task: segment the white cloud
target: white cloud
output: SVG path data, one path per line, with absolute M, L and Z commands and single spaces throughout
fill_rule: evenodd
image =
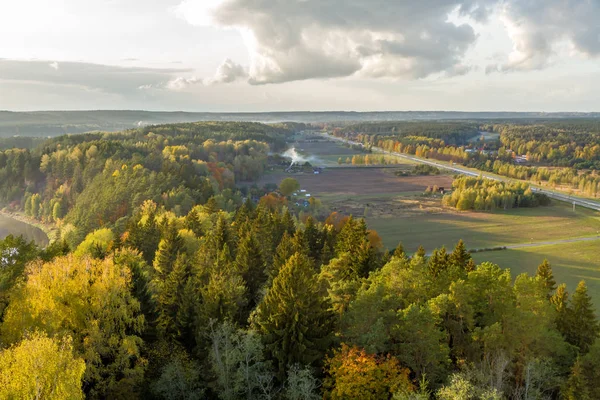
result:
M 231 83 L 239 79 L 247 78 L 248 74 L 244 67 L 236 63 L 229 59 L 226 59 L 218 68 L 213 78 L 210 78 L 205 81 L 206 84 Z
M 55 70 L 58 70 L 59 69 L 59 65 L 58 62 L 53 62 L 49 64 L 49 67 Z
M 470 24 L 457 25 L 447 20 L 450 13 L 457 12 L 478 21 L 485 19 L 494 0 L 437 0 L 417 1 L 357 0 L 288 0 L 259 1 L 253 0 L 184 0 L 173 12 L 193 25 L 204 26 L 208 24 L 239 29 L 243 35 L 250 54 L 249 82 L 253 84 L 277 83 L 303 79 L 343 77 L 355 74 L 370 77 L 421 78 L 440 72 L 454 72 L 462 68 L 461 60 L 466 50 L 477 39 Z
M 513 51 L 508 55 L 508 59 L 504 62 L 488 66 L 487 71 L 497 71 L 504 72 L 543 69 L 565 56 L 582 55 L 586 57 L 596 57 L 600 55 L 600 3 L 596 0 L 567 1 L 560 0 L 506 0 L 502 5 L 501 17 L 508 33 L 513 43 Z

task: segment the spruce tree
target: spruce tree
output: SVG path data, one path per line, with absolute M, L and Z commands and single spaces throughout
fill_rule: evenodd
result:
M 544 286 L 548 293 L 549 298 L 556 289 L 556 282 L 553 275 L 551 266 L 547 259 L 543 259 L 545 260 L 539 265 L 537 269 L 536 276 L 543 282 Z
M 274 256 L 273 261 L 266 269 L 268 277 L 268 281 L 270 284 L 279 272 L 281 268 L 295 252 L 294 247 L 294 243 L 286 231 L 283 236 L 277 248 Z
M 566 284 L 560 284 L 555 293 L 550 299 L 551 304 L 553 305 L 556 310 L 556 318 L 555 323 L 556 327 L 563 337 L 567 337 L 568 332 L 571 327 L 569 320 L 570 313 L 568 301 L 569 301 L 569 295 L 566 289 Z
M 567 337 L 568 342 L 578 347 L 582 353 L 586 353 L 597 338 L 600 332 L 600 328 L 596 317 L 591 298 L 588 293 L 587 287 L 585 281 L 581 281 L 572 297 L 570 308 L 570 315 L 569 319 L 570 325 L 569 333 Z
M 440 274 L 448 268 L 449 260 L 450 256 L 447 253 L 445 247 L 441 247 L 443 248 L 434 250 L 428 262 L 428 268 L 430 275 L 434 278 L 438 277 Z
M 474 260 L 471 258 L 467 263 L 465 267 L 465 271 L 468 273 L 473 271 L 476 269 L 476 265 Z
M 394 251 L 393 256 L 399 258 L 404 258 L 406 257 L 406 253 L 403 245 L 402 242 L 399 242 L 395 250 Z
M 319 264 L 321 259 L 321 254 L 323 250 L 324 241 L 323 240 L 323 236 L 316 223 L 313 217 L 309 216 L 306 222 L 304 233 L 308 247 L 309 257 L 317 264 Z
M 175 224 L 172 224 L 167 227 L 165 238 L 161 241 L 154 260 L 154 274 L 156 279 L 163 281 L 168 277 L 174 266 L 176 260 L 180 252 L 183 252 L 184 246 L 184 242 L 179 234 Z
M 204 234 L 200 220 L 199 214 L 194 207 L 188 214 L 185 218 L 185 227 L 193 232 L 196 236 L 200 237 Z
M 214 197 L 210 197 L 204 206 L 204 212 L 210 215 L 210 214 L 214 214 L 218 212 L 219 211 L 219 207 Z
M 454 265 L 465 269 L 468 263 L 472 258 L 470 253 L 468 252 L 464 243 L 461 238 L 450 255 L 450 262 Z
M 424 259 L 426 256 L 426 252 L 423 246 L 421 245 L 419 245 L 419 246 L 416 253 L 415 252 L 415 256 L 420 257 Z
M 254 323 L 259 332 L 263 335 L 266 347 L 275 363 L 280 381 L 284 381 L 287 368 L 297 363 L 304 365 L 311 365 L 321 360 L 332 342 L 333 324 L 333 316 L 330 310 L 330 303 L 320 295 L 319 285 L 309 259 L 304 255 L 296 252 L 281 269 L 275 278 L 271 287 L 257 308 Z
M 581 362 L 579 358 L 577 358 L 563 392 L 562 397 L 567 400 L 590 400 L 592 399 L 589 392 L 583 370 Z
M 259 245 L 253 233 L 249 232 L 245 237 L 241 239 L 238 245 L 237 254 L 235 261 L 235 266 L 245 281 L 248 292 L 248 299 L 250 308 L 254 307 L 258 301 L 260 291 L 266 281 L 265 264 L 261 254 Z

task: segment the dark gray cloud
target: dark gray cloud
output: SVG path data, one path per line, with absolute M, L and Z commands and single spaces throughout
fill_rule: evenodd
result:
M 354 74 L 367 77 L 422 78 L 438 72 L 453 72 L 466 69 L 460 64 L 465 52 L 476 39 L 473 27 L 467 24 L 457 25 L 447 19 L 452 12 L 482 21 L 488 17 L 494 0 L 430 0 L 408 1 L 370 0 L 228 0 L 220 2 L 209 10 L 215 24 L 225 27 L 235 27 L 243 31 L 251 54 L 249 82 L 255 84 L 275 83 L 314 78 L 346 77 Z M 206 12 L 205 0 L 185 0 L 177 11 L 192 23 L 206 20 L 188 14 Z
M 136 95 L 140 87 L 148 87 L 161 84 L 172 79 L 177 75 L 189 72 L 183 69 L 158 69 L 131 67 L 123 67 L 77 62 L 35 61 L 28 61 L 0 59 L 0 80 L 8 81 L 35 82 L 46 84 L 75 86 L 86 89 L 121 95 Z

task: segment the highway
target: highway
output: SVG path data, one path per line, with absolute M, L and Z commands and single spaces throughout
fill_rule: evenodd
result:
M 489 174 L 482 171 L 474 171 L 464 167 L 453 165 L 449 165 L 414 156 L 401 153 L 390 152 L 377 147 L 372 147 L 372 151 L 376 152 L 391 155 L 409 160 L 415 162 L 429 165 L 461 174 L 476 177 L 481 176 L 489 179 L 506 182 L 515 181 L 510 178 L 504 178 Z M 530 183 L 531 190 L 533 191 L 545 194 L 549 197 L 556 200 L 567 202 L 571 204 L 596 211 L 600 211 L 600 202 L 566 194 L 554 192 Z M 323 134 L 326 138 L 343 142 L 354 145 L 362 145 L 360 143 L 326 134 Z

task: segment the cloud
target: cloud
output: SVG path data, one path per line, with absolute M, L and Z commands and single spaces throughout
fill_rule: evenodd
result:
M 250 54 L 250 66 L 247 77 L 251 84 L 276 83 L 315 78 L 330 78 L 356 75 L 368 77 L 419 78 L 442 72 L 453 74 L 462 69 L 462 59 L 466 51 L 476 40 L 474 29 L 467 23 L 458 25 L 448 20 L 452 12 L 480 21 L 487 19 L 495 0 L 437 0 L 415 1 L 363 0 L 276 0 L 268 1 L 246 0 L 185 0 L 172 11 L 194 25 L 213 25 L 241 30 Z
M 86 89 L 127 96 L 136 94 L 140 87 L 146 88 L 156 86 L 173 78 L 173 77 L 189 71 L 184 69 L 161 69 L 130 67 L 125 67 L 77 62 L 63 62 L 59 63 L 46 61 L 31 61 L 0 59 L 0 80 L 25 82 L 59 86 L 74 86 Z
M 160 88 L 175 91 L 183 91 L 191 87 L 199 85 L 207 86 L 210 85 L 231 83 L 247 77 L 248 75 L 244 67 L 228 59 L 226 59 L 218 68 L 214 76 L 210 78 L 203 79 L 194 76 L 190 77 L 177 77 L 159 85 L 144 86 L 139 88 L 142 89 Z
M 247 78 L 248 74 L 244 68 L 244 67 L 236 63 L 229 59 L 226 59 L 218 68 L 216 72 L 214 77 L 206 80 L 206 84 L 227 83 L 231 83 L 239 79 Z
M 526 1 L 518 0 L 508 0 L 501 4 L 501 17 L 513 44 L 513 50 L 505 62 L 491 65 L 486 69 L 489 73 L 495 71 L 504 72 L 542 69 L 569 53 L 578 53 L 590 58 L 600 56 L 600 4 L 597 0 L 530 0 Z

